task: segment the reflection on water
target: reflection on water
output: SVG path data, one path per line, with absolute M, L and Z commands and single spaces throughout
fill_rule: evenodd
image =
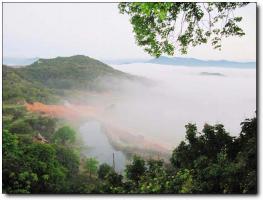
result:
M 114 152 L 115 160 L 115 169 L 117 172 L 121 172 L 124 170 L 125 166 L 126 159 L 124 154 L 120 151 L 115 150 L 111 145 L 108 140 L 107 136 L 104 133 L 99 122 L 95 121 L 90 121 L 80 126 L 79 131 L 83 140 L 84 145 L 90 147 L 86 149 L 85 149 L 83 153 L 88 157 L 95 157 L 100 163 L 106 163 L 110 165 L 111 167 L 113 164 L 113 154 Z

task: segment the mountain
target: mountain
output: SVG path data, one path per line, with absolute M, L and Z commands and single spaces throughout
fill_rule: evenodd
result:
M 66 57 L 59 57 L 51 59 L 40 59 L 30 65 L 23 68 L 17 69 L 22 77 L 30 81 L 37 81 L 46 87 L 54 89 L 99 89 L 98 81 L 103 78 L 107 79 L 112 78 L 112 79 L 116 78 L 131 79 L 135 77 L 120 71 L 116 70 L 109 66 L 99 61 L 87 56 L 77 55 L 76 56 Z
M 146 62 L 146 63 L 150 63 L 168 65 L 184 66 L 197 67 L 213 67 L 232 68 L 256 68 L 256 62 L 238 62 L 223 60 L 203 60 L 192 58 L 173 57 L 169 57 L 161 56 L 162 57 L 152 59 L 147 61 Z
M 51 59 L 39 59 L 32 64 L 21 68 L 14 68 L 6 66 L 3 66 L 3 88 L 4 92 L 3 99 L 5 101 L 16 101 L 21 100 L 32 101 L 37 100 L 41 102 L 50 102 L 50 98 L 54 95 L 63 95 L 65 90 L 103 91 L 109 88 L 113 83 L 115 79 L 135 80 L 137 77 L 125 73 L 114 69 L 111 67 L 99 61 L 86 56 L 76 55 L 77 56 L 65 57 L 59 57 Z M 104 84 L 100 84 L 103 79 Z

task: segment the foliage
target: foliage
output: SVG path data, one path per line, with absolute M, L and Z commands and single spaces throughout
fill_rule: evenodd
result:
M 46 117 L 27 112 L 24 108 L 24 106 L 14 105 L 8 105 L 4 104 L 3 109 L 3 113 L 5 120 L 3 135 L 3 193 L 10 193 L 18 194 L 25 193 L 60 193 L 67 192 L 69 189 L 72 177 L 79 173 L 79 156 L 72 150 L 65 146 L 59 146 L 52 144 L 43 144 L 32 140 L 38 132 L 46 136 L 46 138 L 52 138 L 55 131 L 56 124 L 56 120 Z
M 3 119 L 5 123 L 3 124 L 4 128 L 5 128 L 11 131 L 10 132 L 18 134 L 23 134 L 36 135 L 39 133 L 47 139 L 49 140 L 52 138 L 55 131 L 56 123 L 57 119 L 51 118 L 44 116 L 40 116 L 36 114 L 27 112 L 24 106 L 20 105 L 12 105 L 8 104 L 8 105 L 4 104 L 3 107 Z
M 29 124 L 32 128 L 35 131 L 33 132 L 39 133 L 43 136 L 49 141 L 51 140 L 55 132 L 57 119 L 44 116 L 33 115 L 33 116 L 26 118 L 25 122 Z
M 234 194 L 247 193 L 257 194 L 257 118 L 247 119 L 241 123 L 241 132 L 239 137 L 231 137 L 221 124 L 211 125 L 205 124 L 202 132 L 198 132 L 196 124 L 187 124 L 185 140 L 175 148 L 171 157 L 171 163 L 166 163 L 162 160 L 145 160 L 138 156 L 133 156 L 132 160 L 126 167 L 124 175 L 116 173 L 112 167 L 104 163 L 98 166 L 98 161 L 94 158 L 86 158 L 83 165 L 73 145 L 75 133 L 70 127 L 65 126 L 55 131 L 56 121 L 50 121 L 45 117 L 41 117 L 25 111 L 22 106 L 10 106 L 4 105 L 4 115 L 6 122 L 3 132 L 3 192 L 12 194 L 33 193 L 76 193 L 80 194 L 93 193 L 129 193 L 138 194 L 145 193 L 150 194 L 155 193 L 172 194 L 185 193 L 189 194 L 196 193 L 207 193 L 211 194 L 226 193 Z M 14 122 L 25 124 L 31 127 L 32 132 L 20 133 L 22 132 L 12 133 Z M 40 143 L 32 139 L 37 132 L 46 133 L 46 137 L 51 139 L 48 144 Z M 85 168 L 84 172 L 79 169 Z M 14 116 L 18 114 L 18 119 Z
M 239 180 L 241 180 L 241 188 L 243 193 L 256 193 L 257 191 L 257 118 L 253 118 L 251 119 L 247 119 L 243 122 L 241 123 L 242 129 L 240 136 L 235 142 L 235 144 L 239 147 L 239 151 L 237 153 L 236 160 L 237 164 L 241 171 L 241 175 Z
M 56 154 L 57 159 L 60 164 L 67 169 L 69 178 L 70 177 L 73 177 L 77 175 L 79 171 L 80 159 L 78 154 L 74 152 L 71 148 L 68 148 L 64 146 L 55 146 Z
M 90 177 L 91 177 L 92 174 L 96 174 L 98 166 L 98 161 L 94 158 L 90 157 L 92 158 L 87 158 L 85 162 L 85 167 L 84 165 L 85 170 L 89 173 Z
M 56 102 L 57 98 L 53 90 L 44 87 L 36 81 L 30 81 L 24 78 L 18 73 L 18 69 L 13 68 L 5 66 L 3 66 L 3 101 L 9 103 L 15 103 L 24 104 L 25 100 L 27 102 L 32 102 L 37 101 L 45 103 L 52 102 Z
M 140 177 L 140 176 L 144 174 L 146 169 L 145 165 L 145 161 L 141 158 L 140 157 L 135 155 L 133 158 L 132 163 L 126 166 L 126 174 L 127 178 L 133 181 L 137 184 L 139 183 Z
M 17 155 L 18 153 L 18 145 L 17 147 L 18 142 L 17 137 L 14 135 L 10 134 L 10 132 L 6 129 L 4 129 L 3 132 L 3 144 L 2 148 L 3 156 L 13 155 Z
M 206 43 L 210 40 L 212 46 L 216 49 L 221 49 L 221 41 L 223 37 L 236 36 L 243 36 L 245 34 L 238 24 L 242 21 L 242 17 L 238 17 L 234 16 L 234 10 L 235 10 L 248 4 L 249 3 L 227 2 L 211 2 L 207 3 L 185 2 L 149 2 L 145 3 L 137 2 L 131 2 L 127 3 L 119 3 L 119 9 L 122 14 L 127 14 L 131 17 L 130 20 L 133 27 L 133 31 L 138 45 L 144 47 L 145 51 L 154 56 L 158 57 L 163 54 L 173 55 L 179 51 L 183 54 L 186 54 L 189 46 L 196 46 Z
M 112 193 L 170 193 L 207 193 L 211 194 L 230 193 L 257 193 L 257 183 L 256 176 L 257 172 L 256 157 L 256 117 L 242 122 L 242 131 L 239 137 L 231 137 L 221 124 L 217 124 L 213 126 L 205 124 L 201 133 L 197 132 L 197 128 L 195 124 L 190 124 L 186 125 L 186 141 L 184 141 L 175 149 L 171 158 L 171 162 L 172 166 L 166 164 L 160 160 L 150 160 L 146 161 L 135 155 L 130 164 L 126 166 L 125 176 L 124 180 L 120 177 L 117 182 L 112 182 L 109 174 L 114 173 L 109 166 L 105 165 L 101 166 L 103 184 L 101 192 Z
M 142 176 L 141 177 L 138 188 L 139 189 L 138 193 L 169 193 L 168 189 L 170 182 L 168 179 L 168 175 L 165 169 L 164 164 L 162 160 L 148 160 L 148 161 L 146 165 L 146 169 L 144 175 Z
M 257 133 L 256 124 L 256 118 L 254 118 L 241 123 L 242 127 L 242 131 L 239 137 L 235 138 L 231 137 L 220 124 L 212 126 L 206 124 L 202 132 L 197 137 L 197 129 L 195 125 L 189 123 L 186 127 L 187 131 L 186 142 L 182 142 L 173 152 L 171 159 L 171 161 L 176 170 L 186 169 L 190 171 L 192 186 L 191 192 L 196 193 L 256 193 L 257 189 L 256 177 L 257 169 L 257 162 L 256 158 L 257 154 L 256 149 L 256 137 Z
M 94 177 L 90 177 L 88 174 L 84 173 L 78 173 L 74 178 L 73 176 L 69 184 L 69 189 L 64 193 L 77 194 L 83 194 L 102 193 L 106 193 L 103 191 L 105 191 L 102 187 L 101 180 L 97 179 Z
M 65 176 L 65 170 L 58 162 L 56 158 L 54 149 L 51 145 L 47 144 L 33 143 L 27 143 L 25 144 L 20 140 L 7 131 L 5 129 L 3 137 L 3 141 L 5 144 L 3 150 L 4 154 L 3 161 L 3 190 L 8 193 L 56 193 L 60 192 L 63 187 L 64 180 Z
M 59 128 L 54 134 L 53 139 L 55 142 L 56 143 L 64 145 L 70 144 L 74 143 L 74 142 L 76 139 L 76 133 L 73 129 L 68 126 L 66 126 Z
M 105 163 L 104 163 L 100 165 L 98 171 L 98 178 L 103 180 L 104 179 L 113 171 L 114 171 L 112 167 Z
M 65 181 L 66 174 L 66 170 L 58 161 L 56 157 L 56 153 L 54 148 L 49 144 L 48 144 L 32 143 L 34 144 L 24 147 L 24 155 L 27 155 L 24 159 L 25 164 L 26 163 L 30 163 L 30 170 L 31 170 L 38 175 L 38 182 L 30 189 L 32 189 L 32 193 L 58 193 L 63 189 Z

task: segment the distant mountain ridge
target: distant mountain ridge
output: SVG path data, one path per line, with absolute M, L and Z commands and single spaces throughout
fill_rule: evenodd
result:
M 232 68 L 249 69 L 256 68 L 256 62 L 243 62 L 224 60 L 205 60 L 193 58 L 174 57 L 170 57 L 162 56 L 161 57 L 152 59 L 128 59 L 106 60 L 101 60 L 105 63 L 109 65 L 114 65 L 140 63 L 150 63 L 157 64 L 170 65 L 179 66 L 200 67 L 213 67 Z M 4 57 L 3 60 L 3 64 L 8 65 L 14 67 L 19 67 L 27 65 L 30 65 L 39 60 L 39 58 L 20 58 Z M 42 59 L 45 60 L 51 60 L 49 59 Z M 56 57 L 59 58 L 64 58 L 62 57 Z M 57 58 L 52 58 L 55 59 Z
M 152 59 L 145 62 L 148 63 L 160 64 L 169 65 L 183 66 L 200 67 L 217 67 L 228 68 L 226 67 L 235 68 L 256 68 L 256 62 L 239 62 L 224 60 L 204 60 L 193 58 L 172 57 L 171 58 L 169 57 L 162 56 L 161 57 Z
M 241 68 L 247 69 L 251 68 L 256 68 L 256 62 L 243 62 L 224 60 L 204 60 L 193 58 L 174 57 L 170 57 L 162 56 L 161 57 L 148 60 L 149 59 L 121 59 L 117 60 L 105 61 L 106 63 L 111 64 L 124 64 L 145 63 L 149 63 L 165 65 L 183 66 L 194 67 L 213 67 L 232 68 L 238 68 L 243 69 Z

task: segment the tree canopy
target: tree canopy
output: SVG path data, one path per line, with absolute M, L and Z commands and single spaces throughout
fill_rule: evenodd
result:
M 119 174 L 110 166 L 104 163 L 99 166 L 99 162 L 94 158 L 90 157 L 83 159 L 75 152 L 74 146 L 68 145 L 68 140 L 63 137 L 67 142 L 58 142 L 42 143 L 32 140 L 33 133 L 24 134 L 10 132 L 10 125 L 5 125 L 3 132 L 3 189 L 4 193 L 13 193 L 17 194 L 28 193 L 109 193 L 141 194 L 144 193 L 170 194 L 193 193 L 219 194 L 224 193 L 237 194 L 246 193 L 257 193 L 257 118 L 247 119 L 241 123 L 241 134 L 237 137 L 231 136 L 224 128 L 222 124 L 211 125 L 205 124 L 200 133 L 195 124 L 187 124 L 185 140 L 180 143 L 173 151 L 169 163 L 162 160 L 147 160 L 135 155 L 127 165 L 123 174 Z M 52 131 L 48 134 L 52 134 L 46 138 L 52 138 L 53 133 L 53 123 L 45 123 L 46 119 L 42 117 L 37 119 L 52 128 L 44 128 Z M 11 114 L 14 110 L 16 114 L 18 110 L 9 108 L 7 112 Z M 39 130 L 39 126 L 31 126 L 34 131 Z M 68 129 L 58 129 L 66 133 Z M 21 118 L 25 118 L 23 112 L 21 112 Z
M 119 6 L 120 13 L 129 15 L 135 37 L 138 45 L 143 47 L 145 51 L 154 56 L 158 57 L 163 54 L 172 55 L 180 51 L 182 54 L 186 54 L 189 46 L 195 46 L 210 42 L 215 49 L 221 49 L 221 39 L 231 36 L 243 36 L 245 34 L 239 24 L 243 18 L 239 16 L 235 16 L 234 12 L 236 9 L 247 5 L 249 3 L 229 2 L 211 2 L 207 3 L 185 2 L 155 2 L 149 3 L 133 2 L 131 3 L 120 3 Z
M 53 138 L 56 143 L 65 145 L 66 144 L 70 144 L 74 142 L 76 138 L 76 133 L 73 129 L 68 126 L 64 126 L 64 127 L 59 128 L 55 133 Z
M 85 162 L 85 166 L 84 166 L 86 171 L 88 172 L 91 177 L 91 174 L 95 174 L 97 172 L 98 166 L 98 161 L 94 158 L 90 157 L 92 158 L 87 158 Z

